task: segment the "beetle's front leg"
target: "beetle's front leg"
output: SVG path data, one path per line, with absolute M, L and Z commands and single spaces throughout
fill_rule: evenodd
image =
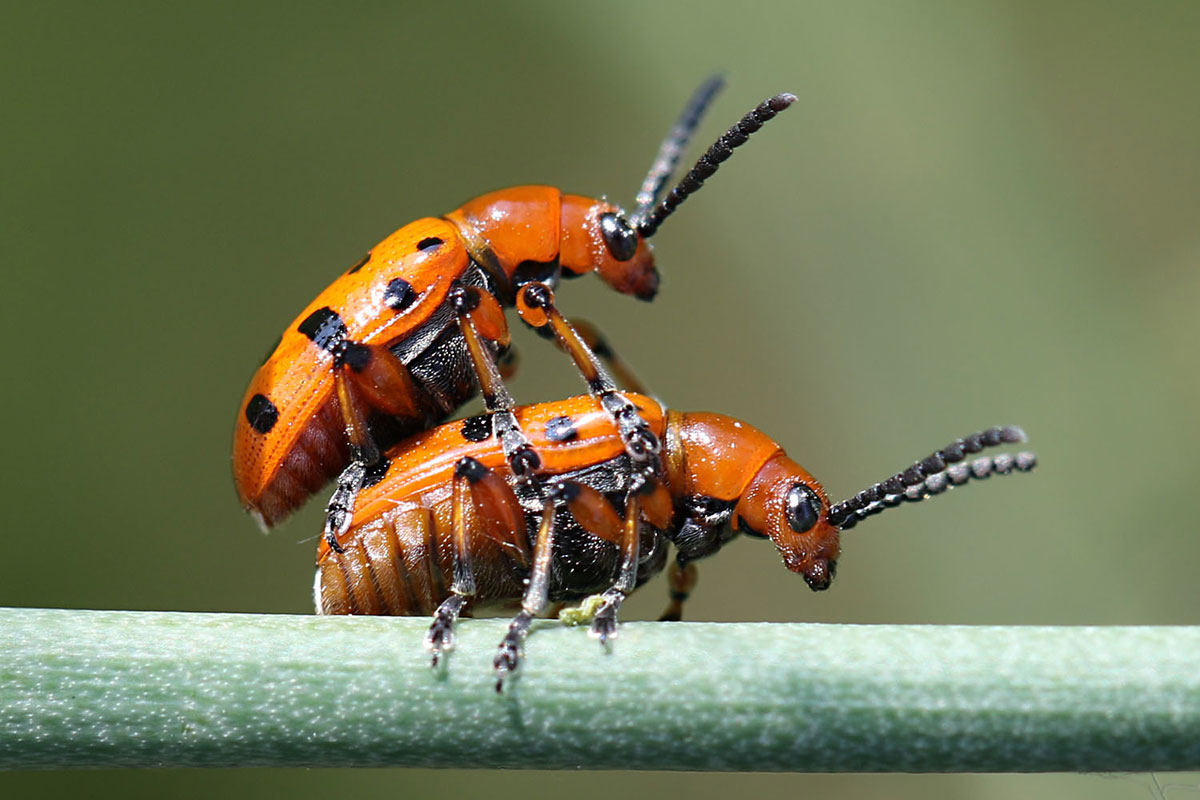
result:
M 633 403 L 617 388 L 617 384 L 581 335 L 563 316 L 555 305 L 553 291 L 546 283 L 528 283 L 517 292 L 517 309 L 523 320 L 538 329 L 548 326 L 563 350 L 570 356 L 587 383 L 590 394 L 598 399 L 615 423 L 628 455 L 643 474 L 652 477 L 659 474 L 661 444 Z

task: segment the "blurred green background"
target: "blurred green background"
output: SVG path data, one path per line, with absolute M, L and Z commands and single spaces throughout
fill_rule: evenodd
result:
M 1200 4 L 648 3 L 588 4 L 7 4 L 0 39 L 4 123 L 0 127 L 0 235 L 6 303 L 0 327 L 9 355 L 4 492 L 10 547 L 0 569 L 0 605 L 307 613 L 319 502 L 267 538 L 239 510 L 229 476 L 230 433 L 246 381 L 277 334 L 316 292 L 392 229 L 493 188 L 536 181 L 629 203 L 661 137 L 695 84 L 716 69 L 731 79 L 690 156 L 763 96 L 789 89 L 801 99 L 670 220 L 655 241 L 665 284 L 653 306 L 614 295 L 590 278 L 560 292 L 563 309 L 601 322 L 642 376 L 672 406 L 736 414 L 772 434 L 841 498 L 958 435 L 1002 421 L 1025 425 L 1043 462 L 1036 476 L 1007 479 L 883 517 L 848 535 L 835 589 L 817 596 L 781 567 L 773 548 L 741 540 L 704 565 L 691 619 L 990 624 L 1189 624 L 1198 622 L 1196 509 L 1200 307 L 1200 105 L 1196 99 Z M 243 797 L 267 793 L 602 798 L 623 790 L 704 799 L 750 790 L 762 798 L 795 797 L 1145 797 L 1147 776 L 813 776 L 256 770 L 2 775 L 6 796 Z M 551 347 L 521 331 L 522 372 L 513 389 L 524 403 L 579 393 L 583 385 Z M 627 618 L 656 615 L 665 594 L 660 581 L 637 595 Z

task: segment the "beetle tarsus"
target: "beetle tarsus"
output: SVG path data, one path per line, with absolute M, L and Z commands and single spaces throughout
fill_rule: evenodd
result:
M 609 642 L 618 636 L 618 613 L 626 594 L 618 589 L 610 589 L 602 595 L 603 601 L 595 615 L 589 632 L 590 636 L 599 640 L 602 646 L 607 646 Z
M 447 653 L 453 650 L 455 645 L 455 636 L 454 627 L 465 603 L 466 599 L 463 595 L 453 594 L 439 606 L 434 615 L 433 621 L 425 638 L 425 648 L 431 652 L 431 668 L 437 668 L 442 653 Z
M 511 623 L 507 632 L 500 644 L 493 663 L 496 674 L 496 693 L 502 693 L 505 679 L 516 671 L 519 666 L 523 653 L 523 643 L 532 624 L 533 614 L 523 609 L 516 616 Z

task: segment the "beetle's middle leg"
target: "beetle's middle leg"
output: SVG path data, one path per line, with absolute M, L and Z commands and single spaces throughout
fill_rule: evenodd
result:
M 544 611 L 548 604 L 554 543 L 555 501 L 548 497 L 544 502 L 541 520 L 537 534 L 533 557 L 533 566 L 523 598 L 521 609 L 511 623 L 494 659 L 494 667 L 497 673 L 496 692 L 502 692 L 505 679 L 518 668 L 523 652 L 523 645 L 535 617 Z

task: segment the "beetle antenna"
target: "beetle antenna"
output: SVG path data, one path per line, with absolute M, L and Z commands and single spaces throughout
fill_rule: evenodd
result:
M 643 219 L 658 201 L 666 185 L 671 179 L 679 160 L 695 132 L 703 116 L 715 97 L 725 85 L 724 77 L 718 73 L 709 77 L 696 89 L 661 145 L 636 197 L 634 219 Z
M 1014 471 L 1029 472 L 1037 465 L 1036 455 L 1031 452 L 1020 452 L 1014 455 L 1005 453 L 990 457 L 986 456 L 967 461 L 968 456 L 1001 444 L 1025 442 L 1025 432 L 1016 426 L 997 426 L 954 441 L 903 471 L 832 506 L 828 515 L 829 523 L 843 531 L 853 528 L 859 521 L 905 502 L 916 502 L 966 483 L 972 479 L 982 480 L 994 474 L 1007 475 Z
M 760 129 L 765 123 L 790 106 L 797 98 L 789 93 L 781 93 L 762 102 L 748 113 L 716 141 L 660 203 L 647 215 L 637 212 L 631 222 L 644 239 L 652 236 L 664 220 L 690 195 L 697 191 L 703 184 L 731 154 L 733 150 L 745 143 L 751 134 Z

